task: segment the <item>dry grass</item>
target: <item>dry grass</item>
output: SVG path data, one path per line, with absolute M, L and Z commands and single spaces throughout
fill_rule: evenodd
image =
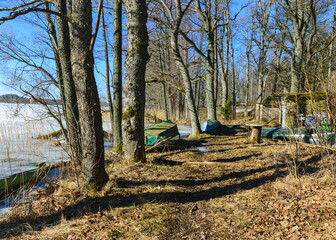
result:
M 180 140 L 170 142 L 148 153 L 148 163 L 127 165 L 122 163 L 115 154 L 109 153 L 108 169 L 110 180 L 106 188 L 95 196 L 88 197 L 80 193 L 73 176 L 61 181 L 40 193 L 31 204 L 21 205 L 14 214 L 5 216 L 0 222 L 0 237 L 11 239 L 334 239 L 336 235 L 336 207 L 335 200 L 336 196 L 333 166 L 333 156 L 304 147 L 300 148 L 300 158 L 297 164 L 298 179 L 290 173 L 293 153 L 291 146 L 284 142 L 265 141 L 259 144 L 247 144 L 244 134 L 231 136 L 217 136 L 203 135 L 200 140 Z M 186 162 L 213 162 L 218 164 L 212 165 L 191 165 Z M 206 145 L 208 153 L 202 153 L 195 146 Z

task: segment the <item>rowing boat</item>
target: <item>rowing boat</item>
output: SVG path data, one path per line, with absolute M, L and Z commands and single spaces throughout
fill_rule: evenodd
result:
M 152 125 L 146 128 L 145 129 L 145 144 L 149 146 L 153 146 L 153 145 L 163 141 L 174 137 L 178 135 L 180 135 L 176 124 L 168 120 L 161 123 Z
M 19 188 L 22 187 L 28 183 L 34 183 L 38 181 L 50 168 L 50 163 L 46 162 L 37 165 L 37 168 L 30 170 L 11 175 L 6 177 L 0 178 L 0 196 L 7 194 L 14 190 Z
M 206 121 L 201 124 L 201 128 L 202 132 L 210 132 L 221 126 L 221 123 L 219 121 L 215 120 L 208 120 Z

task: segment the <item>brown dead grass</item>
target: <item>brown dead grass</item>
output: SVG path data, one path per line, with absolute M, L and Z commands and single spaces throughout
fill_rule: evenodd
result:
M 259 144 L 248 144 L 244 134 L 229 136 L 217 136 L 203 135 L 200 140 L 178 140 L 164 144 L 147 154 L 148 164 L 139 163 L 128 165 L 119 160 L 120 156 L 110 153 L 106 154 L 109 158 L 107 169 L 111 180 L 102 191 L 92 198 L 84 195 L 79 191 L 73 176 L 61 181 L 38 194 L 31 203 L 19 206 L 10 214 L 0 220 L 0 237 L 11 239 L 332 239 L 336 238 L 336 206 L 335 173 L 332 168 L 334 156 L 305 146 L 300 146 L 297 167 L 293 169 L 293 158 L 296 148 L 284 142 L 265 141 Z M 186 164 L 188 162 L 213 162 L 218 164 Z M 203 153 L 195 147 L 203 145 L 209 152 Z M 296 179 L 291 172 L 299 174 Z

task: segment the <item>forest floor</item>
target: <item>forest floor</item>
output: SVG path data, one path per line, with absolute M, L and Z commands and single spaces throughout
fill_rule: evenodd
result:
M 68 176 L 36 194 L 32 202 L 15 207 L 11 212 L 0 219 L 0 238 L 17 239 L 198 239 L 336 239 L 336 213 L 335 154 L 316 147 L 279 141 L 265 140 L 261 143 L 255 144 L 248 143 L 245 132 L 234 135 L 226 136 L 202 135 L 200 141 L 176 140 L 168 142 L 146 154 L 149 163 L 124 164 L 113 152 L 107 152 L 107 170 L 111 179 L 104 189 L 93 196 L 88 196 L 80 192 L 74 176 Z

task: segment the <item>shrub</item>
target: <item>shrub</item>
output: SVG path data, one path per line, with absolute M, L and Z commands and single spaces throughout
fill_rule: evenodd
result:
M 230 116 L 232 113 L 232 102 L 229 98 L 229 100 L 227 100 L 224 107 L 222 105 L 221 109 L 221 113 L 226 121 L 227 120 L 228 120 Z

